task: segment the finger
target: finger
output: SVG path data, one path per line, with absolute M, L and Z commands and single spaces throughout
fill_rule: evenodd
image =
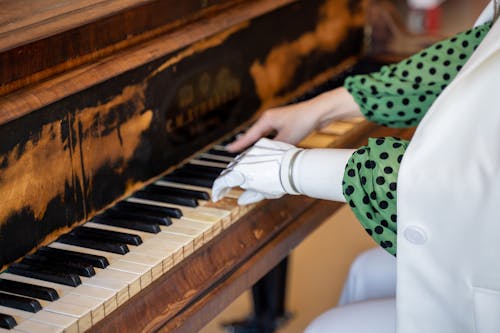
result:
M 215 202 L 223 198 L 231 189 L 233 187 L 239 186 L 243 184 L 245 180 L 244 176 L 240 173 L 236 171 L 232 171 L 217 178 L 214 182 L 212 189 L 212 201 Z
M 227 145 L 226 148 L 229 152 L 238 152 L 246 148 L 255 142 L 262 137 L 267 135 L 269 133 L 274 129 L 272 125 L 262 116 L 256 123 L 247 130 L 247 132 L 239 137 L 232 143 Z
M 243 194 L 242 193 L 238 199 L 238 204 L 241 205 L 246 205 L 256 203 L 266 198 L 261 194 L 261 193 L 249 190 L 247 192 L 246 190 Z

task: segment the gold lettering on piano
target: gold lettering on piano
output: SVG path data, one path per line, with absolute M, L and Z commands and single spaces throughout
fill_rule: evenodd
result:
M 178 129 L 189 125 L 194 122 L 199 120 L 225 103 L 238 97 L 241 92 L 241 82 L 239 78 L 231 72 L 230 68 L 222 67 L 210 72 L 204 72 L 192 78 L 179 88 L 176 96 L 177 104 L 176 102 L 177 110 L 168 110 L 175 114 L 167 119 L 165 127 L 167 132 L 171 133 Z
M 64 121 L 58 121 L 42 126 L 38 137 L 32 137 L 16 146 L 4 156 L 6 168 L 0 169 L 0 196 L 2 200 L 2 208 L 0 212 L 0 224 L 4 223 L 10 215 L 17 213 L 24 209 L 30 210 L 38 221 L 42 219 L 50 202 L 58 197 L 64 201 L 66 186 L 82 188 L 84 180 L 88 183 L 87 189 L 92 188 L 92 174 L 103 165 L 119 165 L 114 172 L 120 173 L 140 143 L 141 134 L 150 126 L 153 116 L 152 110 L 144 111 L 144 87 L 140 85 L 125 87 L 122 92 L 106 103 L 80 110 L 73 114 L 68 114 Z M 117 114 L 117 106 L 127 104 L 135 110 L 128 119 L 121 119 Z
M 210 73 L 205 72 L 200 76 L 199 83 L 199 89 L 202 95 L 204 96 L 208 95 L 209 92 L 211 87 L 211 78 L 209 74 Z
M 263 63 L 257 60 L 252 64 L 250 71 L 255 83 L 257 92 L 262 102 L 261 110 L 266 109 L 271 106 L 277 104 L 275 100 L 278 95 L 291 81 L 302 61 L 308 57 L 314 52 L 329 51 L 335 50 L 345 38 L 350 27 L 363 26 L 363 10 L 358 13 L 350 13 L 348 4 L 349 0 L 328 0 L 320 9 L 318 24 L 314 30 L 304 33 L 297 39 L 291 42 L 282 44 L 272 49 Z
M 184 85 L 180 90 L 178 96 L 178 101 L 179 108 L 184 108 L 188 106 L 194 102 L 194 91 L 192 86 L 190 85 Z

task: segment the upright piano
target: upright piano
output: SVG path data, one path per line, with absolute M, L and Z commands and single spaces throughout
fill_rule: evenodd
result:
M 240 191 L 236 190 L 219 203 L 210 203 L 210 186 L 217 175 L 234 156 L 224 151 L 224 145 L 247 126 L 263 109 L 304 99 L 341 84 L 342 78 L 354 71 L 372 69 L 364 59 L 368 28 L 366 16 L 368 1 L 348 0 L 63 0 L 3 0 L 0 9 L 0 263 L 0 332 L 145 332 L 156 331 L 195 332 L 279 262 L 341 204 L 293 195 L 243 208 L 235 204 Z M 369 136 L 402 135 L 406 133 L 381 128 L 360 119 L 336 123 L 304 139 L 303 146 L 356 147 Z

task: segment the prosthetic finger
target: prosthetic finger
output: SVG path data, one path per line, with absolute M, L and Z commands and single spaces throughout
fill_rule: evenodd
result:
M 241 185 L 245 182 L 245 178 L 243 174 L 235 170 L 229 170 L 228 168 L 227 172 L 223 172 L 223 174 L 215 180 L 212 189 L 212 201 L 216 202 L 224 197 L 231 189 L 231 188 L 236 187 Z

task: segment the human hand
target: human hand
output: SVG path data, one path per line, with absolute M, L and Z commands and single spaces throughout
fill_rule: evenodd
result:
M 242 135 L 232 143 L 226 146 L 226 149 L 231 152 L 237 152 L 244 149 L 262 137 L 266 136 L 275 130 L 277 134 L 273 139 L 295 145 L 299 142 L 315 129 L 323 127 L 333 120 L 338 119 L 360 116 L 359 107 L 349 93 L 345 88 L 338 88 L 322 94 L 310 100 L 295 104 L 271 109 L 264 112 L 260 118 Z
M 278 198 L 287 193 L 292 193 L 296 194 L 290 186 L 288 173 L 282 171 L 283 166 L 288 171 L 289 162 L 300 150 L 292 145 L 263 138 L 258 141 L 255 145 L 235 158 L 215 181 L 212 190 L 212 201 L 218 201 L 229 192 L 232 187 L 240 187 L 246 190 L 238 199 L 238 204 L 243 205 L 254 203 L 266 199 L 271 199 Z

